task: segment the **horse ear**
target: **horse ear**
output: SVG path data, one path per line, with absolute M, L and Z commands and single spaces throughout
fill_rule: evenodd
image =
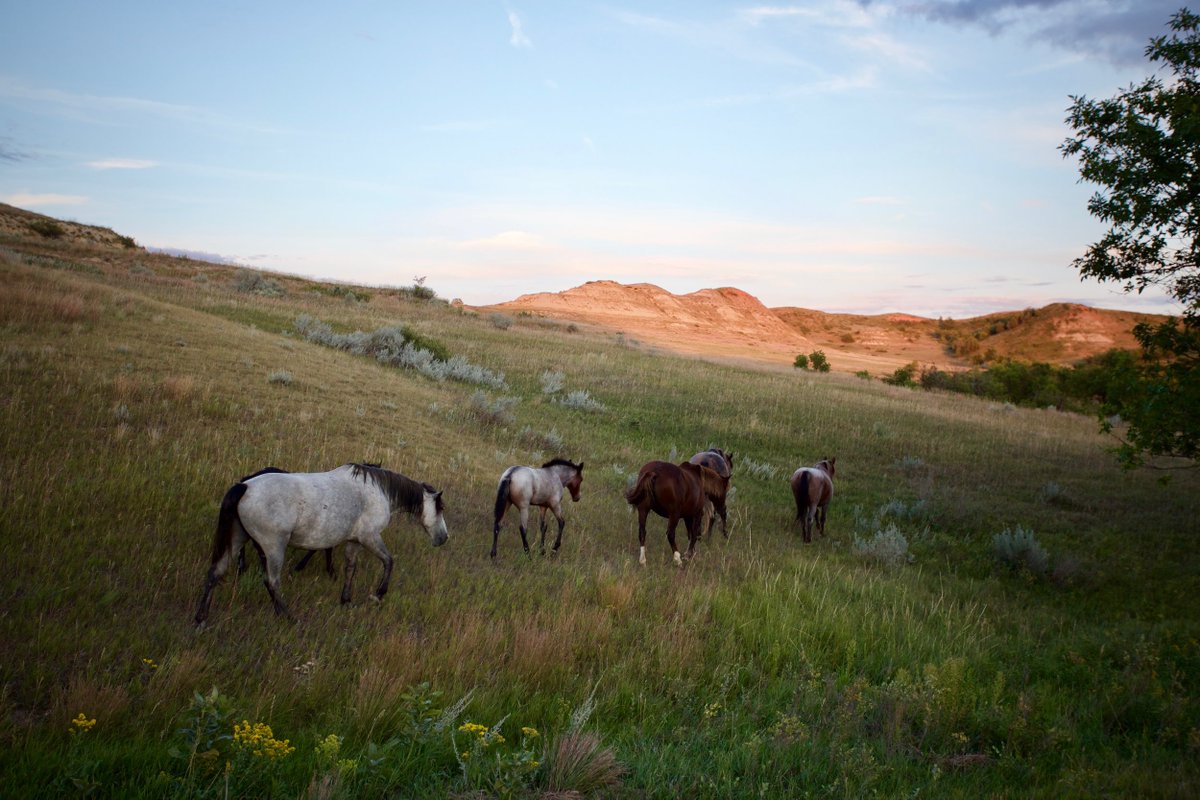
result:
M 584 462 L 580 462 L 578 466 L 578 472 L 582 472 L 584 466 Z
M 434 495 L 434 500 L 439 499 L 442 497 L 443 493 L 444 490 L 438 490 Z

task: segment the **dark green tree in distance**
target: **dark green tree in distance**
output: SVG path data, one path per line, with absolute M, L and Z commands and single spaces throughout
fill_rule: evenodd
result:
M 1138 466 L 1154 455 L 1188 458 L 1194 468 L 1200 455 L 1200 17 L 1183 8 L 1169 19 L 1170 35 L 1153 38 L 1145 51 L 1149 62 L 1161 65 L 1155 74 L 1106 101 L 1073 96 L 1066 120 L 1075 133 L 1059 147 L 1064 156 L 1079 158 L 1081 179 L 1100 187 L 1087 204 L 1090 213 L 1110 227 L 1103 237 L 1073 263 L 1083 277 L 1122 284 L 1125 292 L 1140 292 L 1152 285 L 1161 287 L 1184 308 L 1181 317 L 1157 325 L 1141 323 L 1133 331 L 1142 347 L 1141 358 L 1116 375 L 1102 412 L 1104 430 L 1113 431 L 1112 415 L 1118 415 L 1127 425 L 1117 455 L 1126 467 Z

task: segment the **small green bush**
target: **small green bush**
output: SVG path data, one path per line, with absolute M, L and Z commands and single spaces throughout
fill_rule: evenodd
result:
M 46 238 L 57 239 L 62 237 L 66 234 L 66 230 L 61 224 L 56 221 L 48 219 L 38 219 L 28 223 L 28 228 L 34 232 Z
M 809 359 L 808 355 L 801 353 L 796 356 L 794 362 L 793 366 L 798 369 L 809 370 Z
M 816 350 L 809 354 L 809 360 L 812 366 L 812 369 L 818 372 L 825 373 L 830 372 L 831 366 L 826 356 L 822 350 Z

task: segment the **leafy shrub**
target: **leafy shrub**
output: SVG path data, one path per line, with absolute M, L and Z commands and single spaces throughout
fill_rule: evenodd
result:
M 856 377 L 864 380 L 871 381 L 872 377 L 869 371 L 865 370 L 859 370 L 854 373 Z
M 414 282 L 412 286 L 406 288 L 405 291 L 411 298 L 418 300 L 431 300 L 436 298 L 436 293 L 430 288 L 425 285 L 426 276 L 414 276 Z
M 1020 526 L 1010 529 L 1006 529 L 992 538 L 992 550 L 994 557 L 1002 563 L 1014 569 L 1025 569 L 1036 576 L 1048 572 L 1050 560 L 1048 554 L 1038 542 L 1032 532 Z
M 801 353 L 796 356 L 794 362 L 793 366 L 798 369 L 809 370 L 809 359 L 808 355 Z
M 882 379 L 887 384 L 899 386 L 917 386 L 916 381 L 914 379 L 918 366 L 916 362 L 910 362 L 910 363 L 898 368 L 889 376 Z
M 506 330 L 511 327 L 514 321 L 512 317 L 506 315 L 498 312 L 496 312 L 489 315 L 488 319 L 492 326 L 501 330 Z
M 827 358 L 822 350 L 816 350 L 809 354 L 809 358 L 813 370 L 824 373 L 829 372 L 831 367 Z

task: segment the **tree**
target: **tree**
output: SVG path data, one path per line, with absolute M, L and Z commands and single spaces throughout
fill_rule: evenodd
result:
M 822 373 L 830 371 L 831 367 L 826 356 L 822 350 L 814 350 L 808 357 L 814 370 Z
M 1073 96 L 1066 121 L 1076 133 L 1059 147 L 1065 157 L 1078 157 L 1081 179 L 1101 187 L 1088 203 L 1089 212 L 1110 227 L 1106 234 L 1073 263 L 1082 277 L 1121 283 L 1128 294 L 1157 284 L 1184 307 L 1182 317 L 1159 325 L 1141 324 L 1133 329 L 1143 351 L 1135 367 L 1122 370 L 1114 390 L 1106 398 L 1104 417 L 1118 414 L 1128 426 L 1118 453 L 1123 464 L 1131 468 L 1156 455 L 1180 456 L 1195 462 L 1200 453 L 1200 17 L 1183 8 L 1169 19 L 1170 36 L 1153 37 L 1145 51 L 1149 62 L 1163 62 L 1162 70 L 1106 101 Z M 1105 430 L 1113 430 L 1112 421 L 1104 422 Z
M 809 370 L 809 359 L 807 355 L 801 353 L 796 356 L 794 362 L 793 366 L 798 369 Z

